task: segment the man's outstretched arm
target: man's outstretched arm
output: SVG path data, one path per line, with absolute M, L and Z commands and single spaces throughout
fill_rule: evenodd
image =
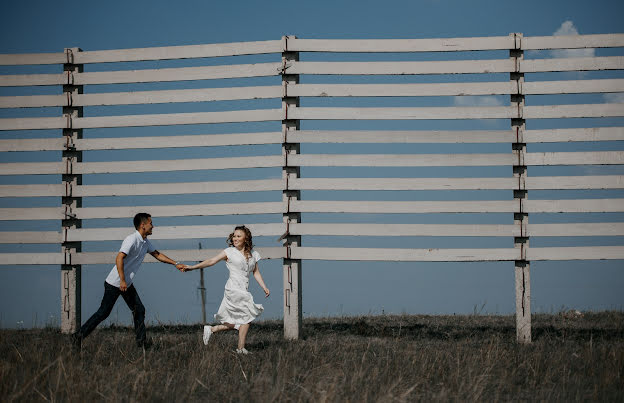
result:
M 171 264 L 176 266 L 176 269 L 180 270 L 186 266 L 173 260 L 157 250 L 154 250 L 156 251 L 150 253 L 153 257 L 162 262 L 165 263 Z

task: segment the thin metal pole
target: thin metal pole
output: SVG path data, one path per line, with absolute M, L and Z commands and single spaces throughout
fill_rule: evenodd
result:
M 206 300 L 206 291 L 204 283 L 204 268 L 200 269 L 200 290 L 202 309 L 202 324 L 206 325 L 206 308 L 205 304 Z M 199 244 L 199 250 L 203 249 L 202 248 L 202 246 L 200 242 Z

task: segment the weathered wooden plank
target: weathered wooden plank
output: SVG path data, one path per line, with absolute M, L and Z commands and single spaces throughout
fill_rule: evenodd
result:
M 22 139 L 18 139 L 0 140 L 0 152 L 30 151 L 57 151 L 64 150 L 66 142 L 65 139 L 59 137 L 57 138 Z
M 523 117 L 526 119 L 539 119 L 562 118 L 579 118 L 602 117 L 617 117 L 624 116 L 624 103 L 606 103 L 604 104 L 588 104 L 566 105 L 555 105 L 525 106 L 523 109 Z
M 241 110 L 218 112 L 181 113 L 165 114 L 150 114 L 118 116 L 110 116 L 77 118 L 72 120 L 72 127 L 77 129 L 80 128 L 98 128 L 121 127 L 179 125 L 222 123 L 253 122 L 279 120 L 283 119 L 283 113 L 281 109 L 262 109 L 258 110 Z M 0 120 L 0 130 L 2 127 L 2 120 Z
M 61 243 L 63 240 L 63 235 L 61 232 L 45 231 L 28 231 L 24 232 L 12 231 L 0 231 L 0 244 L 48 244 Z
M 60 197 L 65 195 L 65 185 L 58 183 L 60 184 L 25 185 L 0 185 L 0 197 Z
M 79 139 L 75 140 L 76 148 L 80 150 L 106 150 L 146 148 L 174 148 L 220 146 L 272 144 L 280 144 L 283 139 L 283 134 L 279 132 L 262 132 L 258 133 L 240 133 L 205 135 L 187 135 L 144 137 Z
M 527 250 L 527 260 L 535 261 L 554 260 L 603 260 L 624 259 L 624 246 L 592 246 L 590 247 L 546 247 L 536 248 L 532 247 Z
M 472 60 L 450 61 L 429 61 L 413 62 L 409 61 L 397 62 L 293 62 L 286 70 L 286 74 L 332 75 L 410 75 L 433 74 L 469 74 L 502 73 L 514 71 L 514 62 L 510 59 L 503 59 L 499 60 Z
M 0 220 L 42 220 L 61 220 L 65 218 L 65 210 L 61 207 L 40 207 L 36 208 L 0 208 Z
M 514 161 L 514 156 L 511 152 L 507 154 L 362 154 L 358 155 L 346 154 L 300 154 L 289 156 L 288 159 L 289 165 L 298 166 L 490 166 L 513 165 Z
M 80 186 L 74 189 L 73 193 L 75 197 L 104 196 L 158 195 L 181 194 L 221 193 L 282 190 L 285 182 L 281 179 L 270 179 L 268 180 L 228 181 L 172 183 L 142 184 L 89 185 Z
M 158 249 L 164 254 L 177 261 L 190 263 L 191 262 L 201 261 L 213 256 L 224 249 L 180 250 L 166 250 Z M 114 264 L 117 252 L 84 252 L 71 255 L 71 264 Z M 263 259 L 280 259 L 286 257 L 286 249 L 282 247 L 257 247 L 253 249 L 258 251 Z M 159 262 L 148 254 L 145 258 L 144 263 L 154 263 Z
M 526 179 L 526 190 L 542 190 L 551 189 L 564 190 L 587 189 L 619 189 L 624 188 L 624 176 L 620 175 L 601 175 L 597 176 L 554 176 L 544 177 L 528 176 Z
M 566 35 L 544 36 L 531 36 L 522 38 L 522 50 L 528 50 L 559 49 L 592 48 L 619 47 L 624 46 L 624 34 L 600 34 L 596 35 Z
M 0 119 L 0 131 L 5 130 L 27 130 L 50 129 L 61 129 L 67 127 L 68 123 L 68 119 L 64 117 L 46 117 L 42 118 L 10 118 Z
M 594 128 L 559 129 L 526 130 L 523 134 L 523 138 L 525 142 L 530 143 L 566 142 L 585 141 L 583 142 L 604 141 L 617 141 L 624 140 L 624 127 L 598 127 Z
M 73 81 L 75 85 L 103 84 L 137 83 L 183 81 L 238 78 L 275 76 L 279 75 L 282 67 L 281 63 L 259 63 L 255 64 L 211 66 L 153 69 L 112 71 L 81 73 L 73 75 Z
M 45 107 L 63 106 L 68 103 L 67 96 L 61 95 L 33 95 L 29 96 L 6 96 L 0 97 L 0 108 L 22 108 Z
M 609 56 L 607 57 L 571 58 L 534 59 L 524 59 L 519 61 L 520 65 L 519 71 L 523 73 L 546 72 L 573 71 L 608 70 L 619 70 L 624 69 L 624 57 L 620 56 Z
M 149 238 L 154 240 L 167 239 L 225 238 L 231 233 L 236 224 L 230 225 L 200 225 L 178 226 L 158 226 L 154 228 L 153 233 Z M 67 241 L 71 242 L 78 241 L 90 241 L 121 240 L 133 231 L 129 228 L 81 228 L 77 229 L 71 229 L 67 234 Z M 259 224 L 248 224 L 247 226 L 255 237 L 262 236 L 280 236 L 286 231 L 286 224 L 281 223 Z
M 545 237 L 556 236 L 619 236 L 624 235 L 624 222 L 603 222 L 599 223 L 576 223 L 554 224 L 528 224 L 527 229 L 528 236 L 541 236 Z
M 511 177 L 507 178 L 289 178 L 289 188 L 303 190 L 486 190 L 513 189 L 517 187 L 517 179 Z
M 600 79 L 596 80 L 586 80 L 536 81 L 532 82 L 528 81 L 522 82 L 522 93 L 526 95 L 537 94 L 562 94 L 585 93 L 601 93 L 624 92 L 624 79 Z
M 60 253 L 0 253 L 0 265 L 8 265 L 12 266 L 21 265 L 57 265 L 64 264 L 64 254 Z
M 422 107 L 412 108 L 408 107 L 394 108 L 376 108 L 372 107 L 360 108 L 341 107 L 337 108 L 321 107 L 304 107 L 292 108 L 288 110 L 288 118 L 293 119 L 352 120 L 428 120 L 451 119 L 509 119 L 518 117 L 518 110 L 509 106 L 495 106 L 493 107 Z
M 73 166 L 73 174 L 79 174 L 113 173 L 130 172 L 151 172 L 174 171 L 182 171 L 212 169 L 252 168 L 265 167 L 281 167 L 285 159 L 280 155 L 273 156 L 239 157 L 177 160 L 159 160 L 145 161 L 141 160 L 127 161 L 97 162 L 78 163 Z
M 613 165 L 624 164 L 624 151 L 600 151 L 598 152 L 543 152 L 539 153 L 535 152 L 525 154 L 524 161 L 527 166 L 566 165 Z
M 63 64 L 67 62 L 67 57 L 65 53 L 57 52 L 53 53 L 9 54 L 0 54 L 0 65 L 35 65 L 58 64 Z
M 132 217 L 139 212 L 148 212 L 155 217 L 167 217 L 206 216 L 229 215 L 268 214 L 275 214 L 285 212 L 287 207 L 285 202 L 259 202 L 257 203 L 239 203 L 217 204 L 183 205 L 170 205 L 164 206 L 160 205 L 142 206 L 104 207 L 99 207 L 79 208 L 74 211 L 77 219 L 112 218 L 123 218 Z M 4 210 L 14 210 L 12 209 L 0 209 L 0 216 L 1 218 Z M 63 214 L 62 210 L 59 214 Z
M 296 247 L 291 249 L 291 257 L 295 259 L 313 260 L 364 261 L 433 261 L 441 262 L 478 261 L 510 261 L 519 259 L 519 250 L 512 248 L 505 249 L 501 248 L 483 249 L 427 249 L 371 248 L 335 248 L 313 247 Z
M 513 200 L 503 201 L 402 201 L 398 202 L 394 201 L 326 201 L 304 200 L 290 200 L 290 211 L 299 212 L 347 213 L 413 214 L 414 213 L 480 213 L 513 212 L 517 210 L 518 206 L 518 202 Z
M 345 236 L 390 236 L 394 237 L 399 236 L 484 236 L 488 237 L 507 236 L 520 236 L 520 229 L 514 225 L 468 224 L 387 224 L 359 223 L 355 224 L 349 223 L 290 223 L 289 230 L 291 235 Z
M 322 39 L 288 39 L 288 51 L 313 52 L 434 52 L 510 49 L 514 49 L 514 38 L 509 36 L 494 37 L 456 38 L 426 39 Z
M 74 63 L 79 64 L 111 62 L 120 62 L 198 58 L 276 53 L 282 52 L 282 40 L 243 42 L 177 46 L 126 49 L 95 51 L 86 51 L 74 53 Z
M 514 142 L 516 137 L 515 133 L 510 130 L 483 130 L 473 131 L 469 130 L 441 131 L 396 131 L 392 130 L 382 131 L 377 130 L 357 131 L 300 130 L 301 131 L 292 131 L 287 133 L 288 141 L 298 143 L 507 143 Z
M 64 74 L 15 74 L 13 75 L 0 75 L 0 87 L 32 86 L 41 86 L 60 85 L 67 84 L 68 76 Z
M 564 213 L 599 212 L 624 212 L 624 199 L 588 199 L 566 200 L 539 200 L 529 199 L 523 201 L 523 211 L 530 213 Z
M 61 174 L 65 173 L 65 165 L 61 162 L 42 162 L 40 163 L 4 163 L 0 164 L 0 172 L 4 175 L 25 175 L 48 174 Z
M 481 82 L 477 83 L 446 83 L 424 84 L 300 84 L 288 86 L 287 90 L 288 96 L 327 97 L 392 97 L 431 96 L 489 95 L 497 95 L 514 94 L 518 93 L 516 84 L 511 82 Z

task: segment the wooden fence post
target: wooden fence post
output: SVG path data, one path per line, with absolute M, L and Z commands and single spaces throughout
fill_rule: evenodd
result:
M 74 196 L 73 191 L 82 184 L 82 175 L 74 174 L 73 169 L 74 165 L 82 161 L 82 152 L 76 149 L 75 140 L 82 138 L 82 129 L 72 129 L 72 119 L 83 117 L 83 107 L 73 105 L 73 99 L 74 95 L 83 93 L 83 86 L 74 85 L 74 74 L 83 72 L 83 65 L 74 64 L 74 54 L 82 50 L 78 48 L 68 48 L 64 50 L 67 57 L 64 69 L 66 80 L 63 86 L 63 92 L 66 98 L 63 113 L 66 123 L 65 127 L 62 132 L 65 140 L 65 148 L 62 153 L 62 158 L 65 168 L 65 172 L 62 176 L 62 180 L 65 186 L 65 194 L 62 200 L 65 210 L 65 215 L 62 223 L 63 241 L 61 247 L 65 257 L 64 263 L 61 267 L 61 302 L 62 306 L 61 319 L 61 333 L 72 333 L 78 330 L 81 324 L 81 265 L 72 264 L 72 255 L 81 251 L 81 242 L 67 242 L 67 233 L 75 228 L 80 228 L 82 223 L 76 216 L 76 209 L 82 207 L 82 199 Z
M 522 40 L 522 33 L 509 34 L 514 37 L 514 49 L 510 49 L 510 56 L 514 63 L 514 71 L 510 73 L 510 80 L 515 83 L 516 93 L 511 95 L 511 106 L 516 108 L 517 112 L 516 118 L 511 118 L 511 126 L 515 136 L 515 141 L 512 145 L 514 156 L 513 176 L 517 181 L 517 185 L 514 191 L 514 198 L 516 202 L 516 209 L 514 213 L 514 223 L 520 228 L 520 236 L 514 237 L 514 245 L 519 251 L 520 260 L 515 260 L 515 285 L 516 307 L 516 335 L 518 343 L 531 343 L 530 277 L 530 262 L 526 260 L 529 238 L 527 233 L 528 219 L 528 213 L 525 212 L 524 203 L 527 199 L 526 180 L 527 168 L 525 164 L 526 144 L 523 137 L 526 124 L 523 114 L 525 99 L 522 88 L 524 81 L 524 73 L 520 73 L 520 64 L 523 59 Z
M 282 148 L 282 154 L 284 158 L 283 175 L 285 186 L 283 193 L 283 199 L 288 209 L 283 215 L 283 219 L 286 224 L 285 245 L 287 249 L 286 257 L 283 261 L 284 307 L 284 338 L 289 339 L 297 339 L 301 336 L 302 319 L 301 259 L 290 259 L 290 249 L 301 245 L 301 236 L 292 236 L 289 232 L 289 224 L 301 222 L 301 213 L 291 210 L 291 200 L 300 200 L 300 191 L 289 188 L 289 178 L 298 178 L 300 174 L 300 167 L 291 165 L 288 156 L 300 153 L 300 144 L 289 142 L 289 133 L 300 129 L 300 122 L 296 119 L 289 119 L 288 110 L 299 106 L 299 97 L 293 97 L 288 95 L 288 85 L 299 84 L 299 75 L 287 74 L 289 63 L 299 60 L 299 53 L 288 51 L 288 39 L 293 37 L 283 36 L 282 68 L 282 85 L 283 89 L 282 106 L 283 113 L 282 128 L 283 139 Z

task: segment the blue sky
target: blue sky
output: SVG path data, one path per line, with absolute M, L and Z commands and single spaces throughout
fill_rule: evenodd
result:
M 624 33 L 624 1 L 458 1 L 454 0 L 390 1 L 167 1 L 148 1 L 68 2 L 40 1 L 3 2 L 0 8 L 0 53 L 62 52 L 67 46 L 93 50 L 270 40 L 293 34 L 301 38 L 362 39 L 503 36 L 516 31 L 528 35 Z M 514 309 L 513 263 L 373 263 L 304 261 L 303 303 L 305 316 L 395 313 L 512 313 Z M 584 310 L 622 309 L 624 299 L 619 292 L 624 285 L 621 261 L 536 263 L 532 265 L 532 302 L 535 313 L 574 308 Z M 0 267 L 0 327 L 14 327 L 58 323 L 61 285 L 58 267 Z M 198 272 L 181 275 L 162 263 L 146 265 L 136 281 L 151 322 L 193 322 L 199 319 Z M 305 245 L 376 246 L 459 247 L 467 242 L 474 247 L 511 247 L 509 239 L 420 239 L 396 240 L 384 238 L 331 240 L 311 237 Z M 412 222 L 509 223 L 509 215 L 466 215 L 459 217 L 380 215 L 375 217 L 343 216 L 342 221 Z M 83 322 L 98 306 L 103 290 L 102 283 L 113 264 L 83 267 Z M 265 304 L 267 318 L 281 317 L 281 262 L 273 261 L 262 263 L 263 274 L 274 294 L 265 302 L 257 285 L 251 286 L 255 296 Z M 380 169 L 363 176 L 508 176 L 508 171 L 478 168 L 447 169 L 436 173 L 419 169 Z M 203 105 L 181 105 L 86 108 L 85 114 L 163 113 L 172 111 L 205 110 Z M 121 198 L 121 204 L 233 202 L 231 194 L 179 198 Z M 208 315 L 216 311 L 227 275 L 224 264 L 207 271 Z M 197 157 L 279 153 L 279 146 L 260 148 L 224 148 L 195 150 Z M 280 176 L 280 171 L 268 170 L 228 170 L 210 173 L 215 181 Z M 276 130 L 274 123 L 245 126 L 183 128 L 177 132 L 192 134 L 234 131 Z M 156 241 L 159 250 L 193 248 L 201 241 L 203 248 L 221 248 L 223 239 L 190 239 L 183 242 Z M 386 147 L 384 152 L 479 152 L 478 146 L 450 146 L 442 150 L 434 145 L 411 147 Z M 201 222 L 207 224 L 274 221 L 275 217 L 268 215 L 257 217 L 211 217 Z M 456 98 L 450 104 L 500 105 L 510 101 L 504 96 L 474 99 Z M 360 170 L 305 169 L 306 176 L 362 176 Z M 57 229 L 58 223 L 20 223 L 5 221 L 0 225 L 21 230 Z M 277 107 L 274 102 L 215 103 L 211 110 L 234 108 Z M 476 200 L 510 198 L 508 193 L 459 192 L 453 197 Z M 415 106 L 441 101 L 429 98 L 421 100 L 361 100 L 361 107 L 383 102 L 384 107 L 410 101 Z M 383 123 L 359 122 L 352 126 L 339 122 L 317 122 L 304 128 L 374 127 Z M 146 135 L 141 129 L 92 131 L 84 136 Z M 619 214 L 597 216 L 587 215 L 566 216 L 567 221 L 624 220 Z M 438 200 L 440 192 L 405 193 L 394 196 L 399 200 L 421 199 Z M 188 225 L 197 222 L 194 217 L 183 219 L 155 217 L 156 231 L 159 225 Z M 48 66 L 23 69 L 0 66 L 0 74 L 51 72 Z M 269 192 L 235 196 L 237 201 L 271 201 L 276 197 Z M 169 181 L 200 180 L 202 172 L 180 172 L 167 175 Z M 307 146 L 306 152 L 348 153 L 348 147 Z M 509 121 L 469 122 L 477 128 L 508 129 Z M 109 320 L 129 323 L 130 314 L 120 302 Z M 94 220 L 88 226 L 132 226 L 128 220 Z M 88 250 L 115 251 L 122 240 L 86 246 Z M 329 196 L 310 192 L 303 197 L 353 199 L 361 196 L 346 192 Z M 623 102 L 620 94 L 583 98 L 588 102 Z M 2 153 L 2 162 L 26 161 L 40 156 Z M 128 175 L 128 183 L 158 181 L 158 175 Z M 585 239 L 586 243 L 622 245 L 622 238 Z M 0 110 L 1 117 L 33 116 L 31 111 Z M 110 152 L 91 152 L 86 158 L 91 161 L 111 159 Z M 86 183 L 113 183 L 118 178 L 102 176 L 93 179 L 85 177 Z M 622 174 L 620 167 L 599 167 L 596 174 Z M 0 245 L 2 252 L 33 250 L 26 246 Z M 559 239 L 532 240 L 532 245 L 545 246 L 558 245 Z M 323 222 L 335 219 L 330 215 L 304 216 L 304 220 Z M 184 83 L 167 83 L 153 89 L 190 88 Z M 188 157 L 188 150 L 172 150 L 166 158 Z M 25 178 L 0 175 L 3 184 L 17 183 Z M 490 146 L 486 152 L 508 152 L 508 144 Z M 595 193 L 581 197 L 623 197 L 621 193 Z M 536 97 L 526 102 L 560 102 L 560 98 Z M 384 192 L 369 192 L 368 199 L 388 200 Z M 1 95 L 27 95 L 19 89 L 2 89 Z M 443 122 L 434 127 L 458 129 L 459 122 Z M 269 57 L 243 58 L 241 63 L 270 61 Z M 357 152 L 376 153 L 379 147 L 362 145 Z M 623 125 L 618 119 L 590 123 L 598 125 Z M 557 168 L 542 168 L 539 175 L 558 175 Z M 258 239 L 259 246 L 277 246 L 274 239 Z M 113 158 L 134 159 L 132 152 L 117 152 Z M 589 171 L 585 168 L 571 168 L 563 174 L 582 174 Z M 551 216 L 530 218 L 552 223 L 563 218 Z M 275 84 L 279 78 L 253 81 L 254 85 Z M 171 128 L 153 128 L 152 134 L 171 134 Z M 532 57 L 567 56 L 545 52 L 526 55 Z M 349 105 L 347 100 L 323 100 L 335 106 Z M 112 206 L 120 200 L 102 200 L 92 202 Z M 622 150 L 621 145 L 611 143 L 597 146 Z M 16 207 L 11 200 L 3 200 L 1 207 Z M 566 127 L 583 126 L 587 122 L 568 122 Z M 43 157 L 55 161 L 59 156 L 51 152 Z M 580 98 L 568 97 L 563 102 L 575 103 Z M 562 191 L 559 197 L 579 197 L 578 193 L 565 195 Z M 544 127 L 563 123 L 539 122 Z M 40 113 L 59 114 L 54 108 Z M 308 106 L 322 101 L 306 100 Z M 348 55 L 352 60 L 366 56 Z M 549 195 L 531 194 L 538 199 Z M 45 179 L 27 178 L 35 183 Z M 403 129 L 399 122 L 392 128 Z

